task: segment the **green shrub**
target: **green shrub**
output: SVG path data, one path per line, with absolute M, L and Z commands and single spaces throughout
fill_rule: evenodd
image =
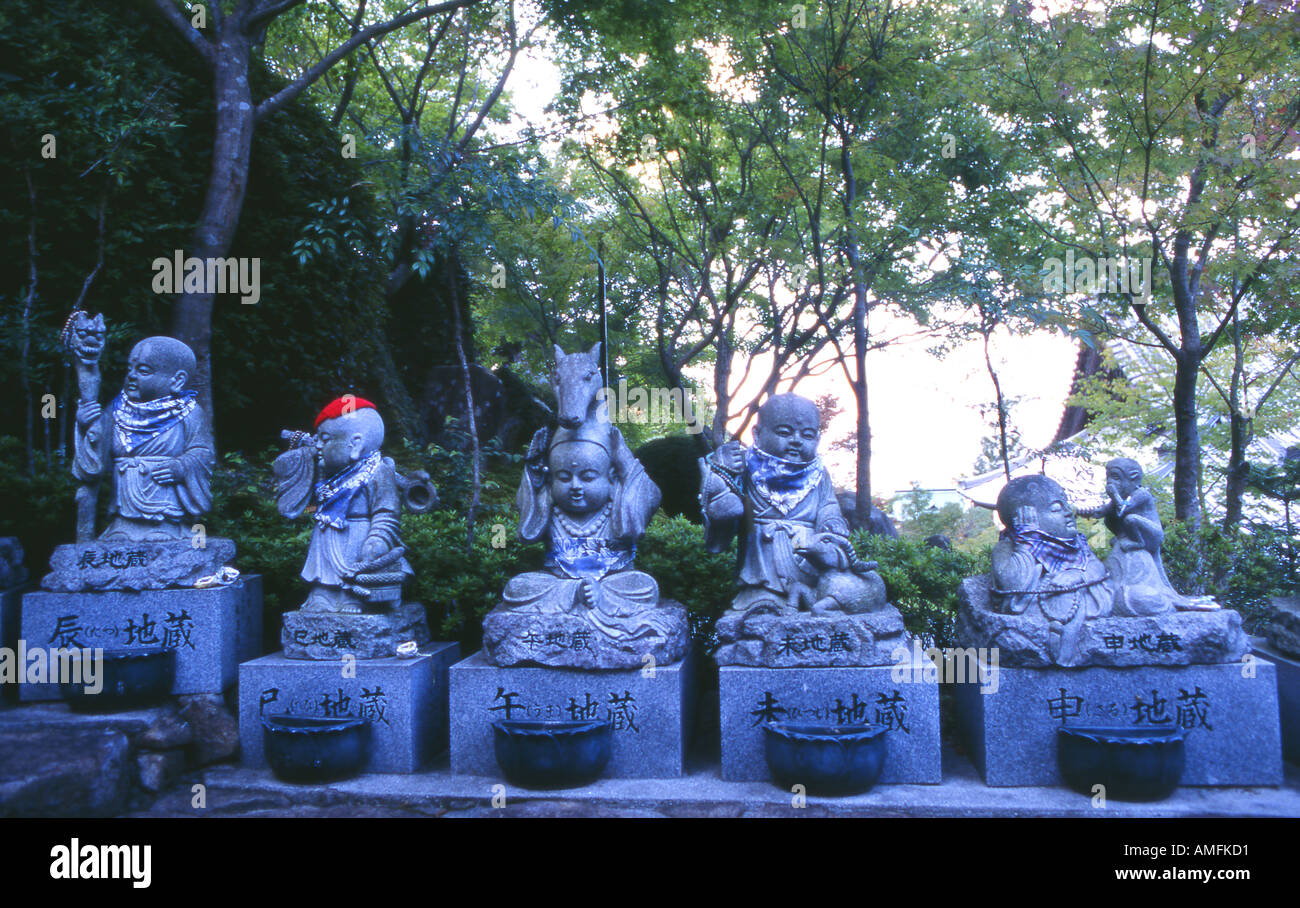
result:
M 713 647 L 713 630 L 715 622 L 729 606 L 735 594 L 736 553 L 734 544 L 721 554 L 706 553 L 703 528 L 681 516 L 673 517 L 657 514 L 638 547 L 637 567 L 654 577 L 658 583 L 661 597 L 681 602 L 689 611 L 693 639 L 706 649 Z
M 1198 535 L 1187 523 L 1174 523 L 1168 526 L 1163 548 L 1163 560 L 1171 584 L 1182 593 L 1213 596 L 1222 606 L 1240 611 L 1248 633 L 1258 633 L 1269 618 L 1269 596 L 1293 594 L 1300 589 L 1300 580 L 1292 563 L 1285 534 L 1263 524 L 1228 531 L 1216 524 L 1204 523 Z
M 856 531 L 851 539 L 861 559 L 877 561 L 877 569 L 885 583 L 889 601 L 900 609 L 908 630 L 920 637 L 923 645 L 943 648 L 956 645 L 955 628 L 959 584 L 965 577 L 985 572 L 988 564 L 988 551 L 970 552 L 937 548 L 906 537 L 890 538 Z

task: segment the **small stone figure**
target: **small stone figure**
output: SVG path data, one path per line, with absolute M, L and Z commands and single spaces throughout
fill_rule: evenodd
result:
M 1185 597 L 1176 592 L 1168 580 L 1163 564 L 1161 549 L 1165 535 L 1154 497 L 1142 484 L 1143 472 L 1137 461 L 1126 458 L 1116 458 L 1107 465 L 1106 492 L 1110 502 L 1099 510 L 1081 512 L 1086 516 L 1101 516 L 1115 537 L 1106 563 L 1114 593 L 1114 614 L 1128 616 L 1156 615 L 1179 609 L 1190 610 L 1215 606 L 1202 600 Z
M 110 524 L 98 538 L 102 541 L 147 541 L 180 539 L 189 535 L 190 525 L 211 507 L 210 481 L 215 455 L 210 428 L 194 392 L 186 388 L 196 366 L 194 354 L 187 345 L 170 337 L 158 336 L 142 340 L 132 349 L 122 392 L 105 408 L 92 398 L 79 401 L 76 417 L 74 476 L 84 483 L 108 483 Z
M 283 636 L 286 655 L 302 658 L 333 658 L 345 652 L 364 658 L 392 655 L 402 642 L 426 643 L 430 636 L 421 606 L 402 603 L 402 584 L 413 574 L 398 532 L 405 485 L 410 481 L 399 475 L 391 458 L 383 457 L 384 423 L 373 403 L 348 394 L 331 402 L 316 416 L 313 436 L 303 432 L 286 433 L 291 448 L 273 462 L 279 513 L 294 520 L 313 503 L 311 543 L 300 577 L 309 584 L 308 596 L 297 612 L 286 613 Z M 426 496 L 427 506 L 414 509 L 427 510 L 433 503 L 431 494 Z
M 738 535 L 738 590 L 729 612 L 717 624 L 719 647 L 714 655 L 717 663 L 779 667 L 884 664 L 897 661 L 898 647 L 907 648 L 902 616 L 887 602 L 884 584 L 872 563 L 857 559 L 829 475 L 816 452 L 821 433 L 819 415 L 814 403 L 791 393 L 770 397 L 759 410 L 753 448 L 732 440 L 701 460 L 701 501 L 708 551 L 722 551 Z
M 598 669 L 641 668 L 649 657 L 662 666 L 681 660 L 688 645 L 688 624 L 684 607 L 660 597 L 655 579 L 634 567 L 636 545 L 658 507 L 661 495 L 608 417 L 599 368 L 600 343 L 587 351 L 568 355 L 557 346 L 554 385 L 559 406 L 557 431 L 538 430 L 530 446 L 516 500 L 520 515 L 519 534 L 521 540 L 546 542 L 544 569 L 515 575 L 505 586 L 501 605 L 485 618 L 483 627 L 485 655 L 497 665 L 535 664 Z
M 1078 663 L 1080 635 L 1087 620 L 1112 614 L 1112 596 L 1105 569 L 1075 525 L 1075 514 L 1059 484 L 1043 475 L 1012 478 L 999 495 L 996 508 L 1005 528 L 992 553 L 991 599 L 994 610 L 1011 614 L 1040 616 L 1048 625 L 1048 650 L 1054 663 L 1071 666 Z
M 848 539 L 849 527 L 840 510 L 830 478 L 816 451 L 820 435 L 818 410 L 812 402 L 791 393 L 773 396 L 759 409 L 754 446 L 747 449 L 737 441 L 728 442 L 700 462 L 703 475 L 701 498 L 708 551 L 721 552 L 735 535 L 740 536 L 738 581 L 741 586 L 731 608 L 744 612 L 762 603 L 776 610 L 829 610 L 862 612 L 885 606 L 884 587 L 872 564 L 858 561 Z M 809 601 L 808 590 L 816 589 L 823 575 L 832 569 L 851 572 L 860 579 L 848 601 L 822 596 Z M 850 589 L 842 585 L 841 595 Z

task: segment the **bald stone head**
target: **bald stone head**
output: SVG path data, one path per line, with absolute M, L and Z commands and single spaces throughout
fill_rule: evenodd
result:
M 809 462 L 815 457 L 820 435 L 820 416 L 815 404 L 803 397 L 793 394 L 781 394 L 770 397 L 759 409 L 755 435 L 757 446 L 762 450 L 784 460 L 795 462 Z
M 1001 520 L 1006 527 L 1019 526 L 1036 526 L 1047 534 L 1060 538 L 1072 538 L 1077 531 L 1074 512 L 1062 487 L 1053 480 L 1043 475 L 1015 477 L 1005 485 L 998 497 L 996 507 Z
M 181 341 L 165 336 L 152 336 L 144 339 L 137 343 L 130 353 L 123 389 L 125 397 L 132 402 L 144 402 L 179 394 L 183 391 L 196 370 L 196 358 L 191 349 Z

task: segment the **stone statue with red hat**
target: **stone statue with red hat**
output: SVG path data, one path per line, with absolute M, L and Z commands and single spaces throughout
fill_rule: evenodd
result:
M 402 585 L 412 572 L 398 531 L 402 509 L 429 510 L 436 500 L 425 474 L 404 477 L 381 451 L 385 432 L 383 420 L 373 402 L 348 394 L 329 403 L 315 418 L 314 433 L 284 432 L 291 448 L 273 462 L 279 512 L 292 519 L 311 511 L 312 537 L 301 577 L 309 585 L 308 595 L 297 612 L 285 613 L 282 639 L 286 655 L 299 658 L 337 658 L 345 652 L 363 658 L 393 656 L 402 643 L 419 645 L 430 639 L 422 606 L 402 602 Z

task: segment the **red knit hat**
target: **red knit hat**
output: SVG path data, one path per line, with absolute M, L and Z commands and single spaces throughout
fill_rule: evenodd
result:
M 350 394 L 336 399 L 325 406 L 316 417 L 313 429 L 319 428 L 321 422 L 361 409 L 377 409 L 374 404 L 369 401 Z

